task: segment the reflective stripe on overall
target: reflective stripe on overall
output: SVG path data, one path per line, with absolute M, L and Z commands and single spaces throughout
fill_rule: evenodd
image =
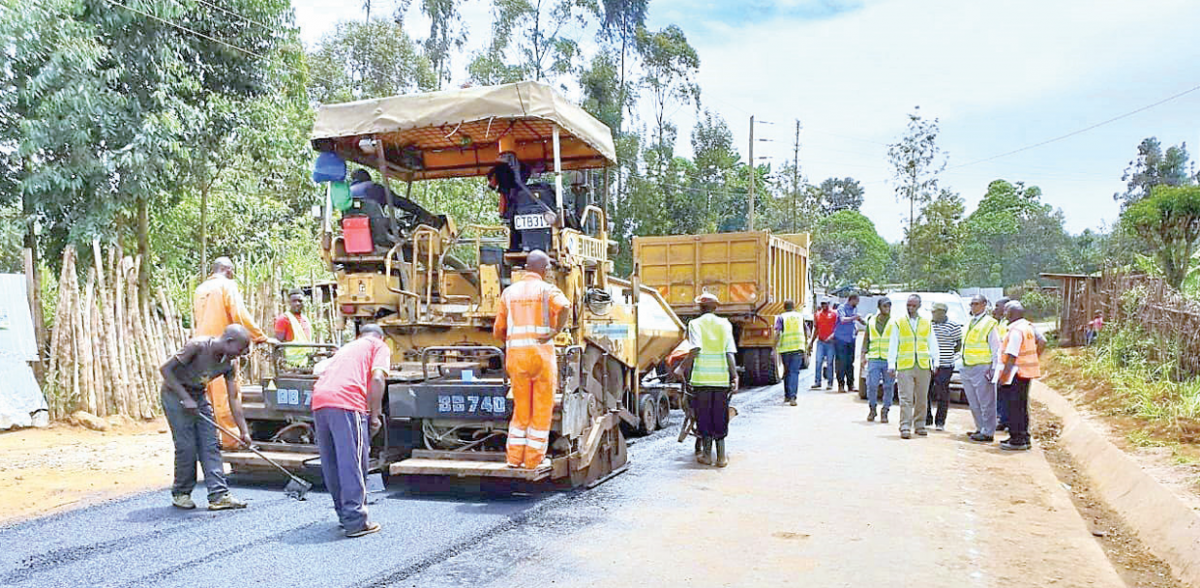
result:
M 890 318 L 885 324 L 882 331 L 876 329 L 879 314 L 873 314 L 867 320 L 867 327 L 870 338 L 866 356 L 868 360 L 887 360 L 888 348 L 890 340 L 891 329 L 894 327 Z
M 928 341 L 932 328 L 931 321 L 923 317 L 918 318 L 918 324 L 915 334 L 912 328 L 911 319 L 907 316 L 902 319 L 892 320 L 893 328 L 898 329 L 899 337 L 899 346 L 897 364 L 897 370 L 910 370 L 919 365 L 923 369 L 930 370 L 931 362 Z
M 786 353 L 799 351 L 804 347 L 803 324 L 803 318 L 800 313 L 792 311 L 783 313 L 780 317 L 783 323 L 783 331 L 779 339 L 778 350 L 779 353 Z
M 507 307 L 506 369 L 509 376 L 514 405 L 507 438 L 507 460 L 509 464 L 534 469 L 543 461 L 548 445 L 557 375 L 554 346 L 552 342 L 541 342 L 552 333 L 550 299 L 554 288 L 535 274 L 527 274 L 525 278 L 509 286 L 501 296 L 501 303 Z
M 701 339 L 698 356 L 694 360 L 689 382 L 692 386 L 715 387 L 727 387 L 731 385 L 727 359 L 726 321 L 713 314 L 709 313 L 695 319 L 690 324 L 695 324 Z
M 998 327 L 998 322 L 992 317 L 986 314 L 979 318 L 973 317 L 964 335 L 963 342 L 963 366 L 972 366 L 990 364 L 993 358 L 988 340 L 991 332 Z

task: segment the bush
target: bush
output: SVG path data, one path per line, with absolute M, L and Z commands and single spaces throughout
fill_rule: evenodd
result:
M 1054 293 L 1045 291 L 1033 280 L 1029 280 L 1020 285 L 1006 289 L 1006 296 L 1014 300 L 1020 300 L 1026 311 L 1026 317 L 1032 320 L 1038 320 L 1056 317 L 1060 314 L 1061 298 Z

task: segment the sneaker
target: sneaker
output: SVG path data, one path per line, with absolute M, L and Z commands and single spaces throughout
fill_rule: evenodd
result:
M 1031 449 L 1031 445 L 1028 443 L 1014 443 L 1010 440 L 1002 442 L 999 446 L 1001 450 L 1010 451 L 1022 451 Z
M 964 436 L 965 436 L 969 438 L 974 436 L 980 433 L 981 432 L 977 430 L 973 430 L 964 434 Z
M 825 385 L 825 390 L 828 391 L 832 390 L 832 383 Z
M 189 495 L 181 494 L 172 494 L 172 504 L 174 507 L 186 510 L 191 510 L 196 508 L 196 504 Z
M 381 530 L 381 525 L 376 522 L 369 522 L 367 525 L 360 529 L 355 531 L 346 532 L 345 536 L 349 538 L 356 538 L 375 533 Z
M 943 424 L 936 424 L 934 428 L 938 431 L 945 431 L 945 425 Z
M 928 433 L 927 429 L 917 429 L 915 433 L 919 436 L 926 436 L 929 434 Z
M 991 443 L 995 441 L 993 436 L 984 435 L 978 432 L 975 432 L 968 436 L 971 441 L 983 443 Z
M 791 406 L 797 406 L 797 400 L 793 398 L 793 399 L 788 400 L 788 404 Z
M 875 419 L 877 415 L 876 408 L 874 407 L 870 407 L 869 412 L 867 419 L 868 422 L 873 422 Z
M 211 511 L 238 509 L 246 508 L 248 504 L 233 497 L 229 493 L 225 493 L 219 498 L 215 500 L 210 500 L 208 504 L 208 509 Z
M 821 389 L 822 385 L 818 382 L 819 383 L 815 383 L 809 388 L 812 390 L 817 390 Z
M 996 429 L 997 432 L 1008 432 L 1009 428 L 1007 424 L 999 424 Z
M 912 435 L 910 431 L 904 430 L 905 431 L 901 431 L 900 435 L 902 439 L 911 439 Z

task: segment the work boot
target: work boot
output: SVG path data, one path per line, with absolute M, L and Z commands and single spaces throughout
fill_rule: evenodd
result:
M 832 383 L 829 383 L 825 385 L 825 390 L 828 391 L 832 390 Z
M 376 522 L 369 522 L 361 529 L 354 531 L 346 532 L 345 536 L 349 538 L 356 538 L 375 533 L 381 529 L 381 525 Z
M 867 418 L 868 422 L 873 422 L 877 415 L 877 411 L 875 407 L 869 407 L 869 413 Z
M 842 382 L 838 382 L 838 391 L 839 393 L 843 393 L 845 392 L 845 388 L 843 383 Z
M 712 465 L 713 461 L 712 456 L 712 439 L 704 439 L 701 453 L 697 458 L 697 462 L 703 465 Z
M 247 508 L 248 504 L 233 497 L 228 493 L 226 493 L 214 500 L 210 500 L 207 508 L 211 511 L 237 509 Z
M 715 465 L 719 468 L 723 468 L 727 466 L 728 462 L 725 449 L 725 439 L 720 439 L 716 441 L 716 446 L 717 456 Z
M 884 408 L 886 409 L 882 409 L 880 422 L 884 424 L 888 424 L 888 409 Z
M 697 437 L 695 442 L 694 453 L 694 457 L 698 462 L 703 453 L 702 446 L 703 446 L 703 442 L 701 438 Z
M 912 435 L 910 431 L 906 430 L 902 430 L 900 434 L 901 438 L 904 439 L 911 439 Z
M 814 390 L 818 390 L 822 387 L 820 382 L 817 382 L 812 385 L 810 389 Z
M 172 494 L 172 504 L 174 507 L 186 510 L 191 510 L 196 508 L 196 504 L 189 495 L 183 494 Z
M 791 406 L 797 406 L 797 400 L 794 398 L 788 400 L 788 404 Z

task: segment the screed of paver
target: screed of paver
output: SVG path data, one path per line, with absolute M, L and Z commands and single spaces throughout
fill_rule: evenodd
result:
M 572 586 L 650 585 L 671 586 L 920 586 L 924 587 L 1067 586 L 1118 588 L 1124 585 L 1092 538 L 1038 450 L 1015 454 L 1000 453 L 996 445 L 974 445 L 961 438 L 971 423 L 968 411 L 953 409 L 947 433 L 930 431 L 930 437 L 901 440 L 895 424 L 865 423 L 865 405 L 848 395 L 804 394 L 800 407 L 768 407 L 735 420 L 730 437 L 731 463 L 724 471 L 695 466 L 686 446 L 678 446 L 677 475 L 647 479 L 646 499 L 612 512 L 612 517 L 554 543 L 563 548 L 546 548 L 526 570 L 525 579 L 538 577 L 536 561 L 554 561 L 553 568 L 576 570 Z

